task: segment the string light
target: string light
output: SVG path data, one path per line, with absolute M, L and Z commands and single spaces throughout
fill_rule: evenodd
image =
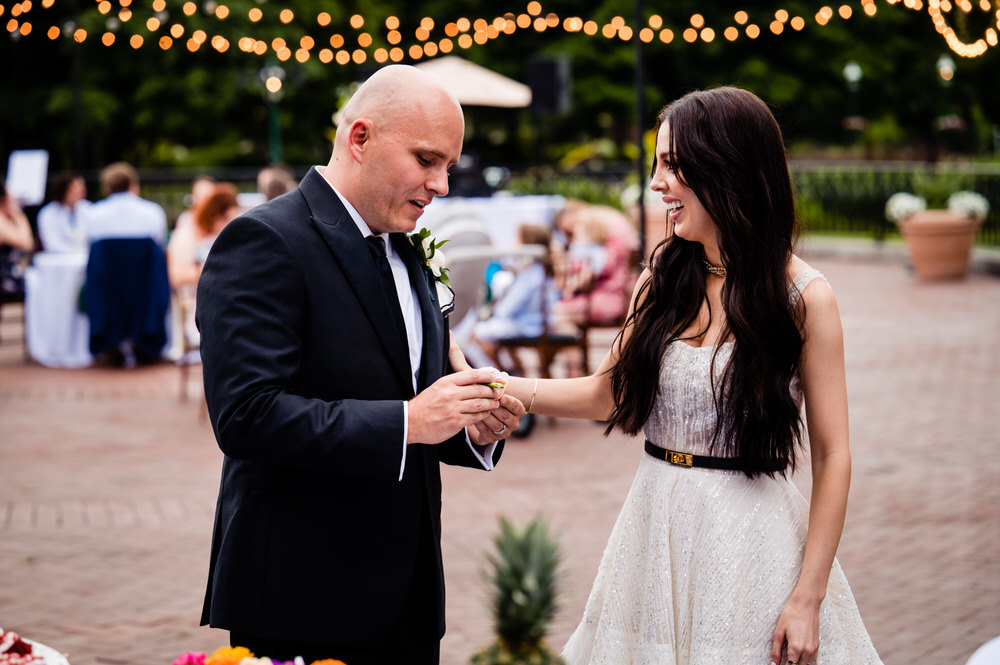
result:
M 443 26 L 444 35 L 438 40 L 432 37 L 435 20 L 424 16 L 414 31 L 415 43 L 404 46 L 399 17 L 389 16 L 384 21 L 389 48 L 377 46 L 375 37 L 368 31 L 357 34 L 357 49 L 343 50 L 344 40 L 338 33 L 329 37 L 330 45 L 315 54 L 321 63 L 362 64 L 370 58 L 380 63 L 401 61 L 406 57 L 416 60 L 488 43 L 502 35 L 530 28 L 539 33 L 561 27 L 564 32 L 628 41 L 673 43 L 675 34 L 658 14 L 651 15 L 645 25 L 629 26 L 625 18 L 616 15 L 604 26 L 578 15 L 561 18 L 555 11 L 544 12 L 540 1 L 532 0 L 521 14 L 510 12 L 491 18 L 460 18 Z M 970 58 L 978 57 L 1000 42 L 1000 6 L 989 0 L 885 0 L 889 5 L 900 5 L 912 11 L 927 12 L 935 28 L 950 49 L 960 56 Z M 713 42 L 718 35 L 733 43 L 743 35 L 752 40 L 762 35 L 760 26 L 750 22 L 748 11 L 740 10 L 733 14 L 734 25 L 711 27 L 701 13 L 693 13 L 688 20 L 688 27 L 677 27 L 685 43 Z M 978 10 L 986 13 L 995 24 L 987 27 L 981 37 L 962 41 L 946 17 L 954 10 L 968 14 Z M 111 16 L 99 41 L 109 48 L 116 43 L 117 21 L 126 22 L 132 18 L 131 0 L 116 0 L 119 7 L 116 22 L 112 0 L 94 0 L 100 13 Z M 790 15 L 786 9 L 780 8 L 773 12 L 773 19 L 761 22 L 772 35 L 782 35 L 787 27 L 797 32 L 806 29 L 806 18 Z M 281 39 L 281 47 L 270 47 L 281 60 L 295 59 L 304 63 L 313 57 L 314 39 L 309 34 L 299 37 L 299 46 L 294 52 Z M 8 32 L 26 36 L 32 32 L 32 24 L 19 18 L 33 9 L 33 0 L 21 0 L 9 8 Z M 854 8 L 847 3 L 835 7 L 823 6 L 812 16 L 817 26 L 824 26 L 836 19 L 847 21 L 854 16 Z M 150 6 L 157 15 L 145 17 L 145 29 L 154 34 L 167 23 L 167 0 L 152 0 Z M 180 44 L 186 30 L 184 24 L 175 22 L 154 42 L 164 50 Z M 82 44 L 89 36 L 85 29 L 74 26 L 67 31 L 52 25 L 44 33 L 53 42 L 62 35 Z M 248 36 L 234 37 L 241 52 L 265 55 L 269 49 L 267 43 Z M 221 22 L 231 18 L 231 9 L 217 0 L 208 0 L 203 3 L 204 12 Z M 187 48 L 194 53 L 206 40 L 204 31 L 196 30 L 186 42 Z M 186 0 L 180 5 L 183 16 L 193 17 L 200 7 L 195 0 Z M 860 8 L 868 18 L 877 14 L 876 0 L 860 0 Z M 368 20 L 361 14 L 353 14 L 348 21 L 351 28 L 359 32 Z M 225 37 L 216 34 L 210 45 L 221 53 L 231 46 Z M 321 11 L 315 17 L 315 23 L 324 29 L 334 21 L 329 12 Z M 252 23 L 259 23 L 265 14 L 260 7 L 252 7 L 245 16 Z M 278 21 L 289 25 L 295 18 L 294 12 L 287 8 L 279 12 Z M 146 44 L 141 35 L 132 35 L 128 44 L 135 50 Z M 52 8 L 56 0 L 35 0 L 44 9 Z M 0 17 L 6 9 L 0 4 Z

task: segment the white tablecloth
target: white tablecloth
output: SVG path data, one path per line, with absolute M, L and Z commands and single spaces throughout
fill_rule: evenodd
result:
M 28 351 L 35 360 L 44 366 L 74 368 L 88 366 L 94 362 L 89 350 L 89 323 L 86 315 L 77 310 L 80 289 L 85 280 L 87 257 L 86 252 L 42 252 L 34 255 L 32 264 L 25 273 L 26 298 L 25 302 Z

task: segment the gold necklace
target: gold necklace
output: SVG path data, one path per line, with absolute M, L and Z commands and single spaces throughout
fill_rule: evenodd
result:
M 706 269 L 709 273 L 722 277 L 725 277 L 727 273 L 726 268 L 723 266 L 717 265 L 712 263 L 706 259 L 704 259 L 703 262 Z

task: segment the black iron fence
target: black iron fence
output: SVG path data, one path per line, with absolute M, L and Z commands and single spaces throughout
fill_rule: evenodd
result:
M 796 189 L 799 213 L 807 232 L 869 236 L 878 241 L 899 235 L 896 225 L 885 218 L 885 203 L 892 194 L 904 191 L 923 196 L 931 207 L 945 207 L 949 194 L 964 190 L 974 191 L 985 197 L 990 205 L 990 211 L 979 232 L 977 242 L 986 245 L 1000 245 L 1000 164 L 957 164 L 871 163 L 792 162 L 791 170 Z

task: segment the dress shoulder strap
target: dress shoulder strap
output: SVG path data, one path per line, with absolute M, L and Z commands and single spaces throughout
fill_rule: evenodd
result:
M 795 276 L 789 288 L 789 299 L 792 304 L 797 304 L 802 291 L 814 280 L 818 278 L 826 280 L 825 276 L 820 271 L 810 267 Z

